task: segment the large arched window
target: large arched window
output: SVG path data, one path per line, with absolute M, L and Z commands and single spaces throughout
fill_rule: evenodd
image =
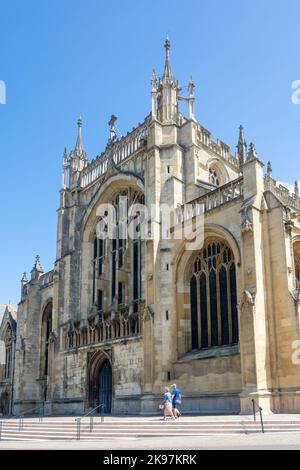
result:
M 3 379 L 6 380 L 10 379 L 11 375 L 11 371 L 12 367 L 11 368 L 12 362 L 12 330 L 10 325 L 8 325 L 4 339 L 5 347 L 5 363 L 3 373 Z
M 300 242 L 296 242 L 294 246 L 294 254 L 295 270 L 295 274 L 296 282 L 300 287 Z
M 93 253 L 92 264 L 93 270 L 92 303 L 94 307 L 97 305 L 99 310 L 105 310 L 105 305 L 111 305 L 115 303 L 117 308 L 124 305 L 134 303 L 136 309 L 141 298 L 142 285 L 141 278 L 141 267 L 142 245 L 141 237 L 137 236 L 131 241 L 130 226 L 134 220 L 139 218 L 136 214 L 136 210 L 132 211 L 137 205 L 145 203 L 143 195 L 130 189 L 118 192 L 110 202 L 114 209 L 114 215 L 105 213 L 101 221 L 101 230 L 107 231 L 107 238 L 99 239 L 100 233 L 95 233 L 93 240 Z M 138 233 L 138 226 L 134 223 L 134 228 Z
M 42 372 L 44 376 L 48 376 L 49 372 L 49 366 L 50 344 L 50 338 L 52 330 L 52 303 L 49 303 L 45 309 L 43 314 L 42 331 Z
M 192 349 L 202 349 L 226 345 L 232 345 L 238 343 L 238 324 L 237 303 L 236 270 L 235 262 L 233 253 L 226 243 L 218 240 L 211 240 L 206 242 L 202 250 L 198 255 L 194 262 L 190 284 L 192 336 Z

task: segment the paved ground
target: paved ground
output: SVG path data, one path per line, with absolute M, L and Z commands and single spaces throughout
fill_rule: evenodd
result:
M 300 434 L 259 435 L 246 436 L 244 435 L 232 436 L 220 436 L 191 438 L 183 440 L 180 438 L 172 438 L 171 442 L 167 435 L 165 438 L 131 439 L 121 439 L 117 441 L 102 440 L 98 443 L 72 441 L 68 442 L 55 441 L 41 442 L 0 442 L 0 450 L 64 450 L 131 450 L 147 449 L 145 450 L 174 449 L 186 450 L 191 449 L 203 450 L 218 449 L 263 450 L 267 449 L 274 450 L 300 450 Z

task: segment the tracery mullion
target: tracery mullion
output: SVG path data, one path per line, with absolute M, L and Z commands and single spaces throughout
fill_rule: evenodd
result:
M 222 345 L 222 328 L 221 309 L 221 298 L 220 273 L 220 267 L 222 267 L 222 265 L 219 267 L 217 263 L 216 276 L 216 282 L 217 302 L 217 314 L 218 334 L 218 345 Z M 218 261 L 218 256 L 217 259 Z
M 210 271 L 209 278 L 210 299 L 211 321 L 211 343 L 212 347 L 214 347 L 218 345 L 218 323 L 217 300 L 217 294 L 216 290 L 217 286 L 216 274 L 216 270 L 212 267 Z
M 232 308 L 232 297 L 231 286 L 230 273 L 230 269 L 231 265 L 227 267 L 227 286 L 228 314 L 228 318 L 229 338 L 229 344 L 232 344 L 233 340 L 233 327 Z
M 199 275 L 199 272 L 196 276 L 196 280 L 197 298 L 197 312 L 198 332 L 198 344 L 200 349 L 203 347 L 202 342 L 202 330 L 201 311 L 201 296 L 200 281 L 201 271 Z
M 190 287 L 191 309 L 191 326 L 192 332 L 191 330 L 192 349 L 198 349 L 199 347 L 198 332 L 198 303 L 197 296 L 198 298 L 197 283 L 197 279 L 196 275 L 193 275 L 190 283 Z
M 208 316 L 207 305 L 208 301 L 207 296 L 207 277 L 204 269 L 203 271 L 202 269 L 201 274 L 199 281 L 200 293 L 201 315 L 201 340 L 202 348 L 207 348 L 208 346 Z
M 206 274 L 206 288 L 207 308 L 207 321 L 208 341 L 208 348 L 212 346 L 212 340 L 211 321 L 211 312 L 210 293 L 210 274 L 208 269 L 207 267 L 205 268 Z
M 233 337 L 232 341 L 233 343 L 237 343 L 238 342 L 239 334 L 238 315 L 237 310 L 237 301 L 236 274 L 236 270 L 235 263 L 233 262 L 229 269 L 230 277 L 231 300 L 232 322 Z

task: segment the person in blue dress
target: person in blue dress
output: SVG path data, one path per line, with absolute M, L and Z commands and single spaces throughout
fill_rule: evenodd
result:
M 179 406 L 181 403 L 181 392 L 179 388 L 178 389 L 176 384 L 174 384 L 171 386 L 172 394 L 172 402 L 173 414 L 176 419 L 180 418 L 181 414 L 180 409 L 179 411 Z

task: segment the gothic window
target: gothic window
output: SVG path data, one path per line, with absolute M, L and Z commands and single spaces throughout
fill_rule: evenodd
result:
M 113 302 L 114 299 L 116 294 L 116 268 L 117 248 L 117 240 L 118 239 L 114 238 L 111 241 L 112 250 L 111 253 L 111 301 Z
M 142 243 L 140 231 L 139 213 L 130 213 L 131 208 L 139 204 L 143 204 L 144 200 L 143 196 L 138 192 L 128 189 L 129 190 L 119 192 L 114 198 L 107 202 L 114 207 L 114 213 L 104 213 L 103 218 L 99 220 L 101 225 L 96 228 L 102 231 L 108 232 L 109 236 L 105 239 L 99 239 L 100 233 L 94 235 L 91 246 L 91 263 L 90 267 L 92 280 L 90 296 L 93 308 L 89 309 L 93 314 L 97 307 L 100 311 L 100 303 L 103 308 L 115 304 L 124 307 L 126 302 L 131 305 L 134 304 L 134 312 L 138 312 L 139 301 L 141 298 L 141 259 Z M 137 234 L 136 239 L 132 239 L 132 234 L 129 232 L 130 236 L 126 235 L 132 226 L 132 220 L 134 220 L 134 228 Z M 108 226 L 111 214 L 112 216 L 112 227 Z M 100 295 L 99 288 L 102 292 Z M 102 296 L 100 301 L 99 295 Z
M 97 301 L 97 305 L 99 313 L 100 312 L 102 312 L 103 308 L 103 292 L 102 290 L 98 290 Z
M 42 333 L 43 337 L 42 339 L 43 343 L 42 357 L 43 359 L 43 365 L 42 369 L 44 376 L 48 376 L 49 370 L 49 364 L 50 342 L 50 337 L 52 330 L 52 305 L 50 302 L 46 308 L 43 315 Z
M 11 376 L 12 353 L 12 330 L 9 324 L 4 338 L 5 348 L 5 363 L 3 373 L 3 378 L 4 380 L 8 380 Z
M 105 240 L 101 239 L 99 239 L 98 242 L 98 276 L 100 277 L 103 273 L 103 269 L 105 250 Z
M 95 303 L 95 299 L 96 283 L 96 274 L 97 256 L 97 238 L 94 238 L 93 247 L 93 283 L 92 296 L 92 300 L 93 304 Z
M 97 278 L 98 278 L 102 275 L 104 271 L 105 251 L 106 240 L 104 239 L 99 239 L 96 237 L 94 238 L 93 247 L 93 285 L 92 296 L 93 304 L 95 304 L 97 299 L 96 298 L 96 286 Z
M 194 262 L 192 276 L 190 282 L 192 349 L 205 349 L 205 348 L 236 344 L 238 343 L 238 325 L 237 302 L 236 275 L 236 267 L 233 253 L 226 243 L 217 240 L 206 242 L 203 249 L 199 254 Z
M 295 270 L 295 274 L 296 282 L 299 286 L 300 284 L 300 242 L 296 242 L 294 246 L 294 252 Z
M 135 240 L 133 240 L 132 246 L 133 278 L 133 299 L 135 303 L 135 307 L 137 307 L 137 301 L 140 300 L 141 294 L 141 243 L 139 239 Z
M 121 229 L 121 227 L 118 223 L 117 229 L 118 233 L 118 267 L 119 269 L 123 267 L 124 260 L 124 256 L 126 245 L 126 241 L 124 238 L 124 236 Z
M 215 185 L 213 186 L 219 187 L 220 185 L 220 177 L 218 172 L 214 167 L 210 167 L 209 170 L 209 180 L 210 184 Z
M 118 284 L 118 304 L 120 305 L 124 305 L 125 303 L 125 287 L 124 283 L 120 282 Z

